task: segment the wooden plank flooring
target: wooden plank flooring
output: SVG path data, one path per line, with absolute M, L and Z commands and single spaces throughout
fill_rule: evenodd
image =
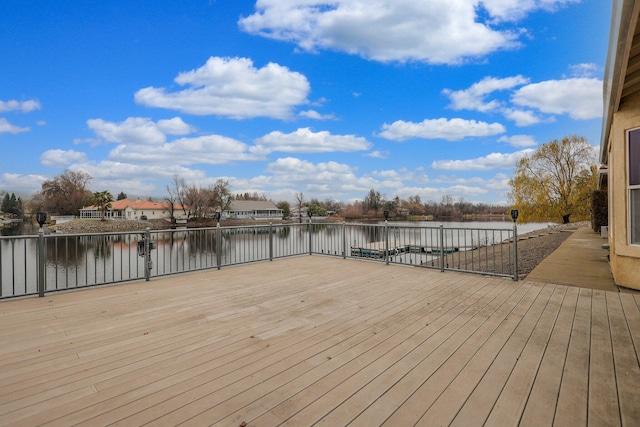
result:
M 127 425 L 307 426 L 510 425 L 537 426 L 640 425 L 640 299 L 637 295 L 584 289 L 378 263 L 319 256 L 304 256 L 93 289 L 0 302 L 0 425 L 30 426 Z

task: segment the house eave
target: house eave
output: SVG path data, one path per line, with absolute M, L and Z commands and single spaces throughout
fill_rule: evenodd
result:
M 609 138 L 614 115 L 619 109 L 626 77 L 630 51 L 634 38 L 640 4 L 633 0 L 613 0 L 609 43 L 603 83 L 603 119 L 599 157 L 602 164 L 608 164 Z

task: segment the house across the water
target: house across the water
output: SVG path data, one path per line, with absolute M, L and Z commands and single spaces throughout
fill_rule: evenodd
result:
M 137 220 L 146 219 L 165 219 L 169 220 L 171 217 L 171 212 L 170 205 L 165 202 L 154 202 L 146 200 L 136 200 L 122 199 L 111 203 L 111 207 L 104 212 L 104 219 L 111 219 Z M 103 219 L 103 213 L 95 206 L 88 206 L 80 209 L 80 219 Z M 175 204 L 173 211 L 173 216 L 177 219 L 186 219 L 187 217 L 183 210 L 181 205 Z
M 278 209 L 273 202 L 269 201 L 239 200 L 233 200 L 229 208 L 222 213 L 225 218 L 232 219 L 242 219 L 265 220 L 283 220 L 283 213 L 282 209 Z

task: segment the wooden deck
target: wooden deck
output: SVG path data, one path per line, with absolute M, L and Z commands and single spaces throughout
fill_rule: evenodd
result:
M 0 425 L 135 425 L 306 426 L 375 426 L 448 425 L 533 426 L 640 425 L 640 296 L 534 283 L 321 256 L 304 256 L 267 262 L 35 298 L 0 302 Z

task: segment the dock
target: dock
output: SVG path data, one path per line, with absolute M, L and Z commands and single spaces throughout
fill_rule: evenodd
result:
M 385 258 L 388 256 L 394 256 L 406 253 L 415 253 L 434 254 L 439 255 L 441 252 L 441 248 L 437 247 L 418 245 L 414 244 L 396 243 L 390 244 L 388 250 L 385 249 L 385 242 L 382 242 L 373 242 L 359 246 L 351 246 L 351 256 L 366 258 L 376 258 L 380 259 Z M 450 254 L 454 252 L 457 252 L 461 249 L 457 247 L 448 247 L 444 249 L 444 254 Z

